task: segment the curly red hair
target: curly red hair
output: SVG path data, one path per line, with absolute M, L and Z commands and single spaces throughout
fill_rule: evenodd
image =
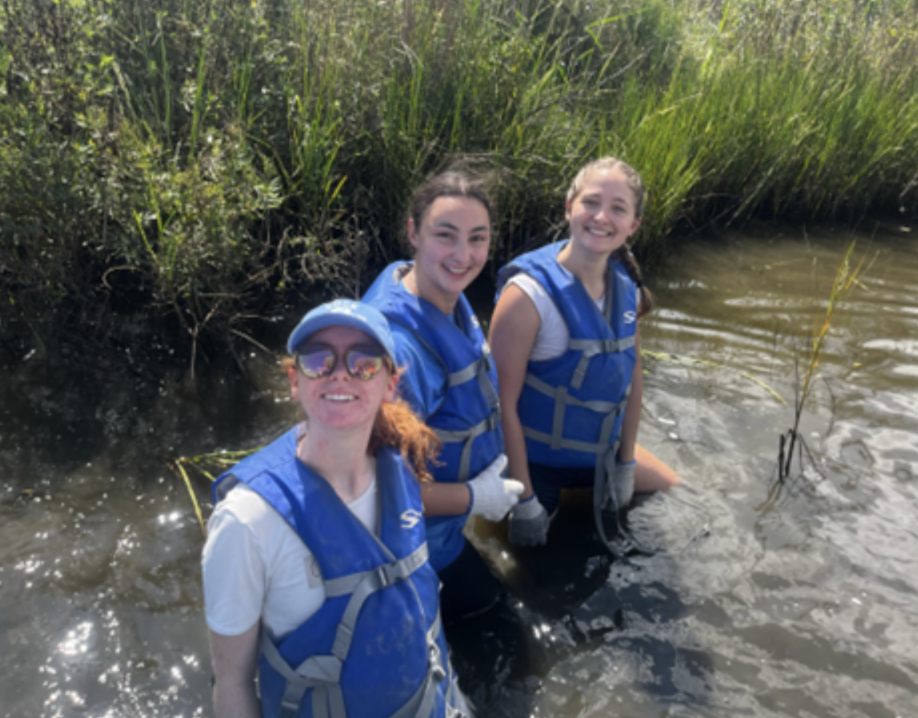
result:
M 384 446 L 393 448 L 399 451 L 405 463 L 412 468 L 417 480 L 421 482 L 428 482 L 433 480 L 429 470 L 430 464 L 434 464 L 442 448 L 442 443 L 433 431 L 420 420 L 408 404 L 402 398 L 392 402 L 384 402 L 381 406 L 376 418 L 368 447 L 368 453 L 375 454 L 378 449 Z

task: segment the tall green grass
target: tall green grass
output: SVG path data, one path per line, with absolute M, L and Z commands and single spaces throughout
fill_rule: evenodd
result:
M 552 2 L 548 0 L 223 0 L 9 0 L 0 7 L 0 282 L 4 318 L 47 338 L 56 324 L 112 325 L 113 313 L 143 306 L 145 313 L 173 317 L 193 347 L 207 332 L 246 331 L 250 315 L 278 290 L 325 294 L 361 291 L 379 262 L 398 255 L 404 208 L 413 185 L 456 158 L 495 172 L 499 204 L 497 262 L 563 232 L 563 189 L 582 163 L 600 154 L 619 154 L 644 174 L 650 199 L 638 244 L 645 255 L 679 227 L 770 217 L 855 221 L 869 212 L 917 213 L 918 189 L 918 4 L 912 0 L 649 0 Z

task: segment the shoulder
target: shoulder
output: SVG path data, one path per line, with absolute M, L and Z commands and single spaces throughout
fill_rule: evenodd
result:
M 547 290 L 537 279 L 526 273 L 520 273 L 512 277 L 508 282 L 508 286 L 517 286 L 527 298 L 532 302 L 539 314 L 540 318 L 544 321 L 546 314 L 553 311 L 557 311 L 551 296 Z
M 387 300 L 392 292 L 396 292 L 401 286 L 401 277 L 410 267 L 411 263 L 404 261 L 398 261 L 388 265 L 383 269 L 363 296 L 362 301 L 372 304 L 382 303 Z
M 269 536 L 289 527 L 283 519 L 260 494 L 244 484 L 237 484 L 216 507 L 208 523 L 208 544 L 217 543 L 229 536 L 238 536 L 239 540 L 255 543 L 264 543 Z
M 406 400 L 423 420 L 436 410 L 445 395 L 448 375 L 439 358 L 419 341 L 413 332 L 397 324 L 392 324 L 392 332 L 396 350 L 396 363 L 402 372 L 399 382 L 399 391 L 402 398 Z

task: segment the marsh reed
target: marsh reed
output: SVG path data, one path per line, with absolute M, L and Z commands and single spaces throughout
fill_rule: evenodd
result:
M 396 255 L 407 195 L 420 178 L 461 156 L 496 172 L 499 212 L 497 263 L 563 231 L 563 188 L 581 162 L 599 154 L 619 154 L 641 171 L 649 187 L 649 206 L 637 249 L 649 256 L 665 237 L 689 228 L 756 217 L 854 222 L 871 212 L 891 212 L 913 218 L 918 207 L 918 5 L 912 0 L 724 0 L 524 1 L 516 0 L 304 0 L 9 0 L 0 6 L 0 285 L 5 295 L 0 318 L 15 330 L 48 340 L 61 325 L 108 331 L 125 312 L 172 319 L 179 332 L 172 341 L 195 348 L 204 337 L 245 336 L 274 299 L 360 292 L 369 269 Z

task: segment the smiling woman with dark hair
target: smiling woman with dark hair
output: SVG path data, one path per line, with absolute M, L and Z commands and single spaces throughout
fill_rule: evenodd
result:
M 462 532 L 470 515 L 477 515 L 494 522 L 503 518 L 515 503 L 524 486 L 515 480 L 501 478 L 506 464 L 500 418 L 496 375 L 486 339 L 464 293 L 481 272 L 488 259 L 491 243 L 492 205 L 480 179 L 464 172 L 448 171 L 429 179 L 414 192 L 406 224 L 414 261 L 395 262 L 384 269 L 363 299 L 384 313 L 392 326 L 399 366 L 405 368 L 399 391 L 421 418 L 435 431 L 445 447 L 437 465 L 432 467 L 434 482 L 422 487 L 432 563 L 443 584 L 442 601 L 444 620 L 449 623 L 483 612 L 498 604 L 503 588 Z
M 216 505 L 203 555 L 205 601 L 215 676 L 214 702 L 217 718 L 295 716 L 426 718 L 471 715 L 456 683 L 442 634 L 438 600 L 439 580 L 427 560 L 427 548 L 418 478 L 427 479 L 427 464 L 439 451 L 439 441 L 395 395 L 399 377 L 394 361 L 394 344 L 385 318 L 371 306 L 341 299 L 310 311 L 291 334 L 287 347 L 294 360 L 288 370 L 292 394 L 309 419 L 220 477 L 214 487 Z M 260 690 L 260 707 L 255 688 L 256 673 Z

